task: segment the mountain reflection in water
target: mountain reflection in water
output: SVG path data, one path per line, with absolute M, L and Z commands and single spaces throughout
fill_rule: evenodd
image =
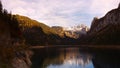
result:
M 33 49 L 34 53 L 33 57 L 32 58 L 32 68 L 120 68 L 120 50 L 113 50 L 109 49 L 111 50 L 103 49 L 92 49 L 76 48 L 44 48 L 40 49 Z
M 51 50 L 48 51 L 49 53 L 49 55 L 44 56 L 41 67 L 34 67 L 37 68 L 94 68 L 92 62 L 91 63 L 92 57 L 89 53 L 85 52 L 82 52 L 78 49 L 80 48 L 61 48 L 59 49 L 54 50 L 56 49 L 53 50 L 55 51 L 50 52 Z M 40 56 L 38 60 L 42 57 Z
M 63 50 L 66 50 L 59 55 L 60 57 L 58 58 L 63 58 L 63 63 L 60 65 L 56 65 L 51 63 L 51 64 L 46 67 L 49 68 L 93 68 L 92 61 L 91 63 L 92 56 L 90 54 L 86 53 L 80 53 L 79 49 L 77 48 L 67 48 Z M 51 61 L 55 59 L 53 58 L 54 59 L 48 58 L 52 60 Z M 58 62 L 59 62 L 59 61 L 58 60 Z

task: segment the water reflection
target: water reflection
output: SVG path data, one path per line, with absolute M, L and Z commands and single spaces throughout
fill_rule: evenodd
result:
M 91 63 L 92 56 L 88 53 L 79 52 L 81 51 L 77 48 L 67 48 L 63 49 L 59 49 L 59 55 L 55 56 L 54 58 L 49 56 L 44 60 L 42 68 L 93 68 L 92 61 Z
M 86 53 L 84 53 L 80 52 L 78 48 L 68 48 L 64 50 L 66 51 L 62 53 L 64 54 L 63 58 L 63 63 L 61 65 L 57 65 L 51 64 L 48 66 L 46 67 L 49 68 L 93 68 L 92 61 L 91 63 L 92 56 L 90 54 Z M 61 53 L 61 55 L 62 55 L 62 54 Z
M 33 50 L 34 52 L 34 56 L 32 58 L 32 68 L 120 68 L 120 51 L 118 50 L 119 51 L 111 50 L 101 50 L 99 49 L 95 50 L 97 49 L 93 50 L 86 50 L 82 49 L 82 50 L 78 48 L 46 48 L 48 49 L 44 48 L 46 49 L 37 49 Z
M 106 50 L 108 51 L 105 50 L 103 51 L 98 51 L 93 53 L 94 58 L 92 60 L 93 64 L 95 68 L 120 68 L 120 51 L 118 50 Z

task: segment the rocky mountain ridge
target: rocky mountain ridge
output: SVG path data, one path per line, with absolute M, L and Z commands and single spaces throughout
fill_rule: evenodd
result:
M 110 11 L 103 17 L 99 19 L 95 17 L 92 22 L 92 24 L 90 30 L 89 30 L 86 38 L 87 42 L 88 44 L 88 42 L 94 44 L 120 44 L 119 41 L 120 43 L 119 39 L 120 41 L 119 37 L 120 39 L 120 3 L 118 7 L 119 8 L 114 9 Z
M 76 39 L 80 37 L 82 35 L 86 35 L 88 30 L 89 30 L 89 28 L 83 24 L 80 25 L 69 27 L 56 26 L 52 26 L 53 29 L 63 37 L 64 37 L 64 35 L 69 37 L 72 38 L 76 38 Z

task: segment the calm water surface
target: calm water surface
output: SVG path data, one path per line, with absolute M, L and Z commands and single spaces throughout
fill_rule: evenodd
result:
M 120 53 L 119 51 L 107 50 L 89 50 L 77 48 L 45 48 L 43 49 L 36 49 L 32 50 L 34 51 L 34 54 L 32 58 L 32 64 L 33 62 L 32 68 L 120 68 Z

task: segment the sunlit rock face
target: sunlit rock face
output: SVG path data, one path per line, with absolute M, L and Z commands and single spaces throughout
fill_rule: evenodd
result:
M 79 25 L 70 27 L 66 27 L 56 26 L 52 26 L 52 30 L 53 28 L 61 37 L 65 37 L 66 36 L 71 38 L 75 38 L 76 39 L 83 35 L 86 35 L 88 30 L 89 30 L 89 28 L 83 24 Z
M 69 31 L 64 31 L 64 33 L 67 37 L 74 38 L 78 38 L 80 36 L 73 31 L 67 30 Z
M 71 27 L 71 29 L 75 32 L 79 33 L 80 34 L 86 34 L 89 29 L 86 25 L 82 24 L 79 25 Z
M 64 37 L 64 31 L 63 27 L 59 26 L 52 26 L 52 29 L 56 31 L 56 34 L 57 32 L 59 36 Z
M 119 40 L 120 36 L 119 37 L 120 33 L 120 4 L 119 7 L 108 12 L 104 17 L 100 18 L 95 17 L 92 22 L 90 30 L 89 29 L 88 34 L 87 41 L 93 44 L 120 44 L 120 38 Z
M 82 35 L 86 35 L 88 30 L 90 29 L 85 25 L 83 24 L 75 26 L 74 26 L 64 30 L 66 35 L 70 37 L 77 38 L 81 37 Z

